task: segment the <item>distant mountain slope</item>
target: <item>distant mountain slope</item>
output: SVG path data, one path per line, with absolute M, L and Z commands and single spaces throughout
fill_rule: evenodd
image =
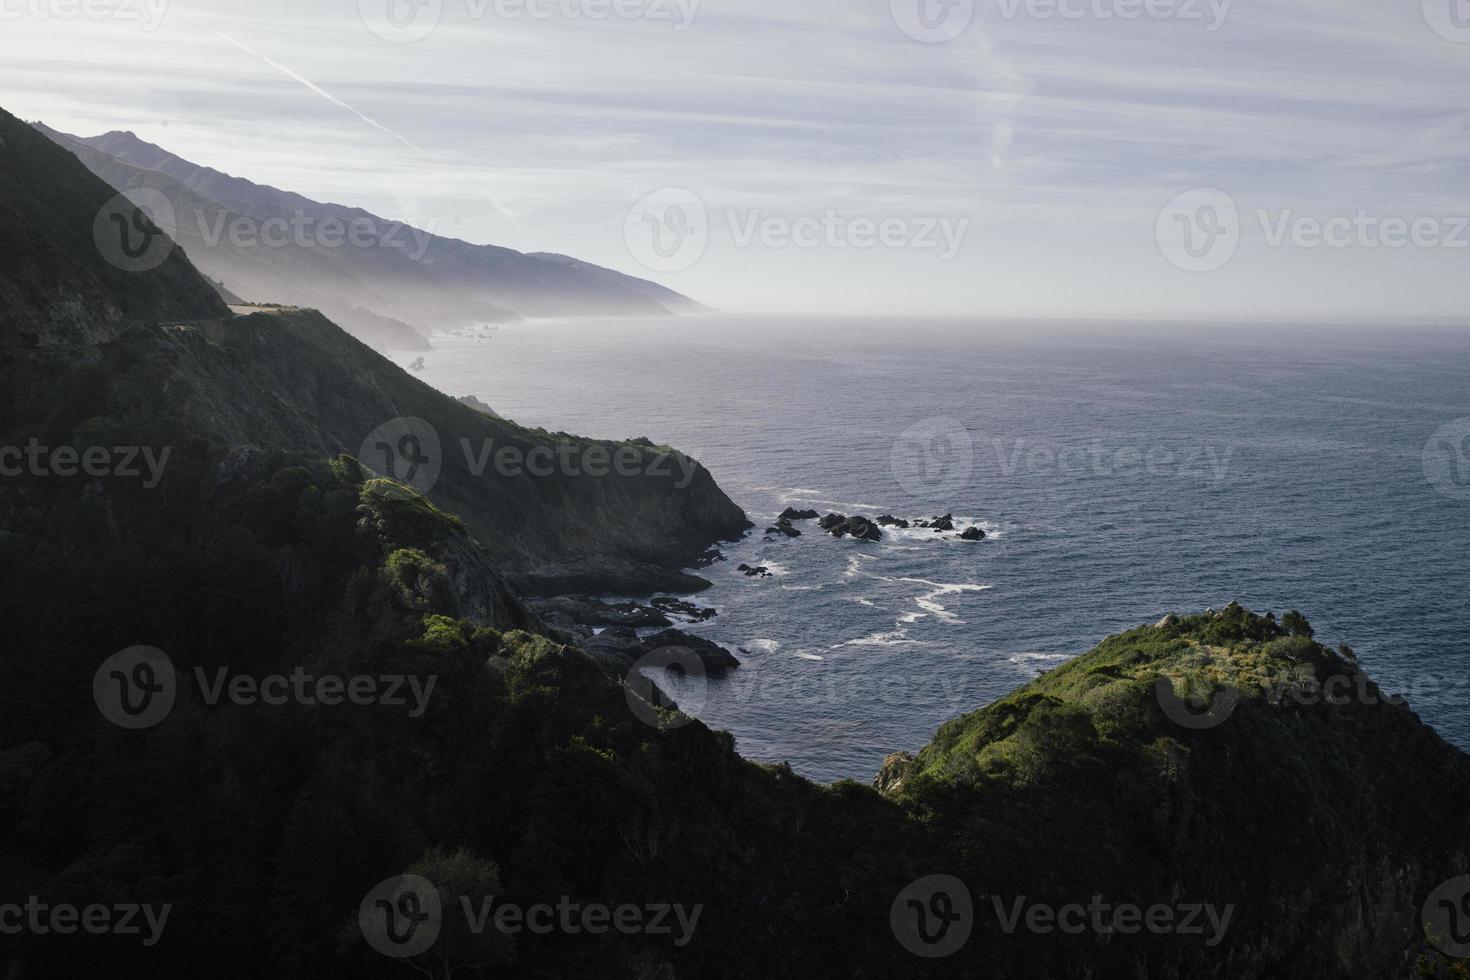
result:
M 0 113 L 0 211 L 5 217 L 0 235 L 0 360 L 0 445 L 23 445 L 37 432 L 56 442 L 70 442 L 81 425 L 141 427 L 164 421 L 179 428 L 169 444 L 203 444 L 219 455 L 282 452 L 313 461 L 399 445 L 399 434 L 374 431 L 405 419 L 439 477 L 417 488 L 435 502 L 454 509 L 500 569 L 525 589 L 644 590 L 699 587 L 703 582 L 681 572 L 718 539 L 740 535 L 748 526 L 743 514 L 695 461 L 649 443 L 600 442 L 525 428 L 478 412 L 416 380 L 314 312 L 289 308 L 235 317 L 208 282 L 170 242 L 168 259 L 153 270 L 121 271 L 109 265 L 91 236 L 96 217 L 115 194 L 70 154 L 15 118 Z M 523 465 L 492 465 L 490 453 L 512 452 Z M 540 456 L 573 462 L 542 469 Z
M 76 159 L 40 136 L 23 122 L 0 109 L 0 268 L 0 348 L 27 347 L 94 341 L 109 338 L 129 320 L 156 319 L 197 320 L 227 313 L 219 296 L 196 273 L 186 256 L 160 239 L 147 237 L 157 230 L 131 207 L 106 210 L 114 192 L 94 179 Z M 101 246 L 121 248 L 123 230 L 130 236 L 129 248 L 147 241 L 160 251 L 150 268 L 127 269 L 124 252 L 104 254 Z
M 412 324 L 423 333 L 522 316 L 664 315 L 702 312 L 701 305 L 660 285 L 556 254 L 528 254 L 441 237 L 347 206 L 320 202 L 192 163 L 124 131 L 83 139 L 41 127 L 42 132 L 79 154 L 93 171 L 115 186 L 146 184 L 177 198 L 180 235 L 195 260 L 230 289 L 250 299 L 330 308 L 331 313 L 355 307 Z M 238 216 L 249 228 L 284 219 L 307 229 L 307 246 L 293 241 L 272 247 L 246 246 L 219 232 Z M 355 225 L 368 230 L 369 245 L 323 246 L 314 229 Z M 191 238 L 206 239 L 216 256 L 207 259 L 187 244 Z M 139 169 L 164 176 L 175 184 L 138 174 Z
M 395 309 L 394 296 L 371 277 L 358 274 L 333 249 L 324 247 L 240 245 L 228 230 L 234 227 L 257 228 L 261 220 L 229 209 L 164 172 L 134 166 L 68 137 L 37 127 L 77 155 L 87 168 L 120 191 L 134 194 L 141 189 L 156 191 L 169 201 L 174 216 L 167 231 L 207 276 L 224 287 L 226 293 L 246 302 L 276 302 L 319 309 L 354 336 L 380 350 L 424 350 L 430 347 L 423 333 L 387 314 L 369 311 Z M 506 311 L 487 307 L 487 317 L 506 317 Z

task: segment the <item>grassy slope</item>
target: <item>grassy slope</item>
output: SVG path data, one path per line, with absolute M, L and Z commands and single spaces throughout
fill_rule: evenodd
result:
M 1415 944 L 1417 906 L 1430 889 L 1467 867 L 1470 819 L 1470 760 L 1368 681 L 1354 660 L 1234 606 L 1222 612 L 1171 620 L 1108 638 L 1097 648 L 980 711 L 949 722 L 914 760 L 894 759 L 880 780 L 896 798 L 934 814 L 999 894 L 1051 895 L 1055 902 L 1101 889 L 1117 897 L 1185 895 L 1237 907 L 1233 941 L 1203 957 L 1187 946 L 1159 943 L 1156 955 L 1188 964 L 1229 963 L 1233 976 L 1362 974 L 1361 970 L 1408 969 L 1404 951 Z M 1237 704 L 1219 724 L 1194 730 L 1165 715 L 1155 686 L 1163 676 L 1180 692 Z M 1336 705 L 1321 695 L 1329 678 L 1342 678 L 1352 695 Z

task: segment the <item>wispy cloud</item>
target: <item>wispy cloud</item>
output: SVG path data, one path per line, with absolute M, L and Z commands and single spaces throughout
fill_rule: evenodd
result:
M 1024 1 L 979 0 L 971 25 L 947 44 L 916 43 L 896 27 L 885 4 L 844 0 L 703 0 L 688 30 L 642 21 L 474 19 L 464 0 L 446 0 L 439 28 L 412 45 L 382 42 L 357 19 L 356 5 L 264 0 L 248 9 L 220 0 L 188 0 L 189 16 L 175 7 L 153 34 L 118 23 L 20 20 L 0 36 L 0 81 L 9 108 L 76 132 L 128 127 L 184 156 L 243 176 L 427 224 L 463 238 L 566 253 L 640 273 L 621 236 L 628 205 L 661 186 L 692 188 L 713 214 L 939 216 L 971 219 L 965 246 L 952 262 L 894 251 L 742 248 L 715 234 L 703 261 L 666 281 L 724 308 L 887 309 L 1127 313 L 1270 307 L 1327 316 L 1366 307 L 1434 313 L 1461 309 L 1465 258 L 1447 252 L 1267 254 L 1251 239 L 1226 271 L 1192 278 L 1163 262 L 1153 235 L 1158 209 L 1191 185 L 1227 189 L 1248 214 L 1261 207 L 1331 215 L 1362 207 L 1402 215 L 1470 213 L 1470 114 L 1464 107 L 1470 48 L 1434 34 L 1416 3 L 1343 5 L 1325 0 L 1236 0 L 1216 31 L 1189 20 L 1038 19 Z

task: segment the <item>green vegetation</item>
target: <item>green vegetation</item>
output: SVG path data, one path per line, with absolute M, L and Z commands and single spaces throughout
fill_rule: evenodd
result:
M 545 631 L 520 605 L 505 576 L 543 586 L 646 581 L 675 569 L 745 520 L 702 470 L 683 490 L 671 479 L 481 478 L 449 453 L 431 500 L 370 473 L 348 453 L 388 418 L 425 418 L 441 435 L 530 447 L 541 436 L 463 406 L 396 371 L 314 312 L 289 310 L 174 330 L 156 327 L 209 285 L 180 264 L 123 284 L 84 256 L 99 185 L 63 154 L 16 165 L 33 133 L 4 114 L 0 210 L 14 209 L 0 253 L 0 308 L 20 310 L 19 329 L 0 338 L 2 444 L 167 447 L 172 455 L 160 481 L 27 475 L 0 482 L 0 616 L 10 629 L 0 690 L 0 906 L 35 896 L 77 904 L 137 902 L 173 908 L 163 941 L 22 931 L 0 944 L 0 974 L 13 978 L 104 975 L 388 978 L 409 975 L 647 978 L 1132 977 L 1406 977 L 1422 955 L 1416 903 L 1470 863 L 1470 761 L 1365 679 L 1351 651 L 1324 648 L 1300 613 L 1260 617 L 1236 606 L 1125 632 L 994 704 L 946 724 L 915 758 L 892 757 L 874 788 L 849 782 L 817 787 L 785 767 L 743 761 L 729 735 L 698 724 L 652 727 L 633 712 L 621 672 Z M 675 904 L 703 909 L 693 942 L 647 933 L 480 935 L 447 925 L 442 946 L 409 964 L 379 956 L 351 926 L 368 891 L 404 872 L 430 877 L 443 900 L 481 891 L 515 903 Z M 1215 947 L 1188 935 L 1004 932 L 988 898 L 1066 905 L 1101 895 L 1112 902 L 1206 902 L 1234 910 L 1229 931 Z M 920 960 L 901 948 L 889 927 L 894 898 L 914 880 L 942 872 L 966 882 L 976 900 L 973 938 L 948 961 Z M 180 682 L 171 712 L 137 732 L 110 723 L 93 699 L 94 678 L 106 658 L 137 644 L 164 650 Z M 426 695 L 421 704 L 209 701 L 199 675 L 252 679 L 301 675 L 401 682 Z M 1229 706 L 1206 726 L 1183 722 L 1163 689 Z M 45 289 L 76 289 L 73 315 L 53 317 Z M 171 275 L 188 278 L 179 307 L 154 302 Z M 1422 970 L 1456 970 L 1425 955 Z

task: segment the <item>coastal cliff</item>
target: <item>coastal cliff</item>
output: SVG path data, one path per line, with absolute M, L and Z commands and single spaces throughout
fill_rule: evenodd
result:
M 1463 967 L 1433 950 L 1421 914 L 1431 894 L 1468 870 L 1470 760 L 1369 681 L 1351 653 L 1319 645 L 1302 616 L 1261 616 L 1234 606 L 1120 634 L 990 706 L 946 724 L 917 755 L 892 757 L 874 787 L 847 781 L 825 786 L 740 758 L 733 738 L 682 714 L 634 671 L 543 628 L 519 600 L 526 591 L 689 583 L 679 569 L 717 539 L 744 531 L 745 518 L 692 460 L 643 440 L 609 444 L 520 428 L 430 390 L 308 310 L 228 316 L 181 258 L 117 287 L 81 234 L 110 193 L 71 157 L 4 115 L 5 177 L 71 186 L 67 205 L 18 184 L 5 199 L 41 247 L 0 274 L 9 327 L 0 350 L 0 443 L 37 449 L 27 471 L 0 483 L 0 612 L 9 628 L 0 717 L 0 905 L 35 900 L 166 904 L 175 917 L 162 942 L 30 930 L 0 945 L 0 974 L 12 979 L 71 975 L 397 977 L 413 966 L 433 976 L 802 977 L 1204 978 L 1317 980 L 1446 977 Z M 446 910 L 486 896 L 523 906 L 577 902 L 700 910 L 680 940 L 654 930 L 502 934 L 446 930 L 438 948 L 396 960 L 371 947 L 358 915 L 378 884 L 410 870 L 438 876 Z M 143 723 L 108 712 L 106 662 L 143 645 L 170 676 L 168 709 Z M 270 679 L 302 677 L 419 693 L 411 703 L 249 698 Z M 1067 909 L 1163 908 L 1172 929 L 1054 928 Z M 38 299 L 22 275 L 62 254 Z

